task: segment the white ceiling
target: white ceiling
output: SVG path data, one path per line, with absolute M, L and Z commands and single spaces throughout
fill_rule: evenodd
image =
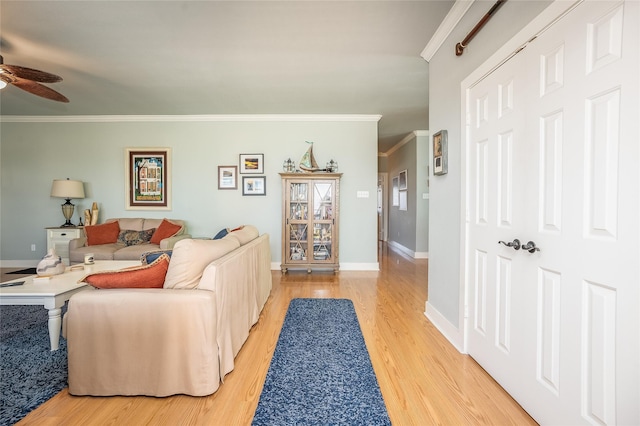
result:
M 0 112 L 4 115 L 184 115 L 209 114 L 382 114 L 379 126 L 379 151 L 386 152 L 413 130 L 428 129 L 428 63 L 419 56 L 455 0 L 387 1 L 4 1 L 0 3 L 0 51 L 5 63 L 39 69 L 62 76 L 64 81 L 49 86 L 70 98 L 70 103 L 64 104 L 37 97 L 12 86 L 3 89 L 0 96 Z

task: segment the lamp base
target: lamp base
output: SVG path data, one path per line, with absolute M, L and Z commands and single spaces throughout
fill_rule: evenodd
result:
M 76 226 L 71 223 L 71 219 L 73 215 L 74 209 L 75 206 L 71 203 L 70 199 L 67 198 L 65 203 L 61 205 L 62 211 L 64 216 L 66 220 L 66 222 L 62 225 L 60 227 L 72 227 Z

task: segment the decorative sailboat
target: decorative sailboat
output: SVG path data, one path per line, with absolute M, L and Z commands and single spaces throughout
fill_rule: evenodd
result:
M 303 171 L 310 172 L 325 171 L 325 169 L 319 167 L 314 157 L 313 152 L 313 142 L 305 141 L 310 145 L 308 149 L 302 157 L 299 162 L 299 166 Z

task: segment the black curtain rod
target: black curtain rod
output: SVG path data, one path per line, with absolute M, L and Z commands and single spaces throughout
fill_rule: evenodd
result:
M 488 21 L 491 17 L 507 0 L 498 0 L 484 16 L 464 39 L 463 41 L 456 44 L 455 49 L 456 56 L 461 56 L 464 50 L 468 44 L 473 38 Z

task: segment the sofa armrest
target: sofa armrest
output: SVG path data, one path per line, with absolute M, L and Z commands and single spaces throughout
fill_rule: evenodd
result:
M 158 289 L 128 289 L 113 289 L 87 290 L 73 295 L 70 300 L 63 324 L 64 334 L 67 340 L 69 392 L 73 395 L 145 395 L 162 397 L 175 394 L 184 394 L 198 396 L 209 395 L 218 389 L 220 381 L 216 335 L 215 294 L 209 291 Z
M 213 292 L 216 296 L 215 300 L 217 313 L 217 338 L 220 360 L 220 377 L 224 378 L 225 375 L 234 369 L 234 359 L 249 335 L 249 331 L 258 320 L 261 311 L 272 289 L 271 258 L 269 234 L 263 235 L 223 256 L 211 262 L 205 269 L 199 284 L 199 289 Z
M 191 234 L 180 234 L 182 235 L 178 235 L 166 238 L 160 241 L 160 249 L 165 250 L 171 250 L 177 242 L 178 241 L 184 239 L 191 238 Z
M 86 246 L 87 238 L 85 237 L 81 237 L 79 238 L 73 239 L 69 241 L 69 249 L 70 251 L 78 248 Z

